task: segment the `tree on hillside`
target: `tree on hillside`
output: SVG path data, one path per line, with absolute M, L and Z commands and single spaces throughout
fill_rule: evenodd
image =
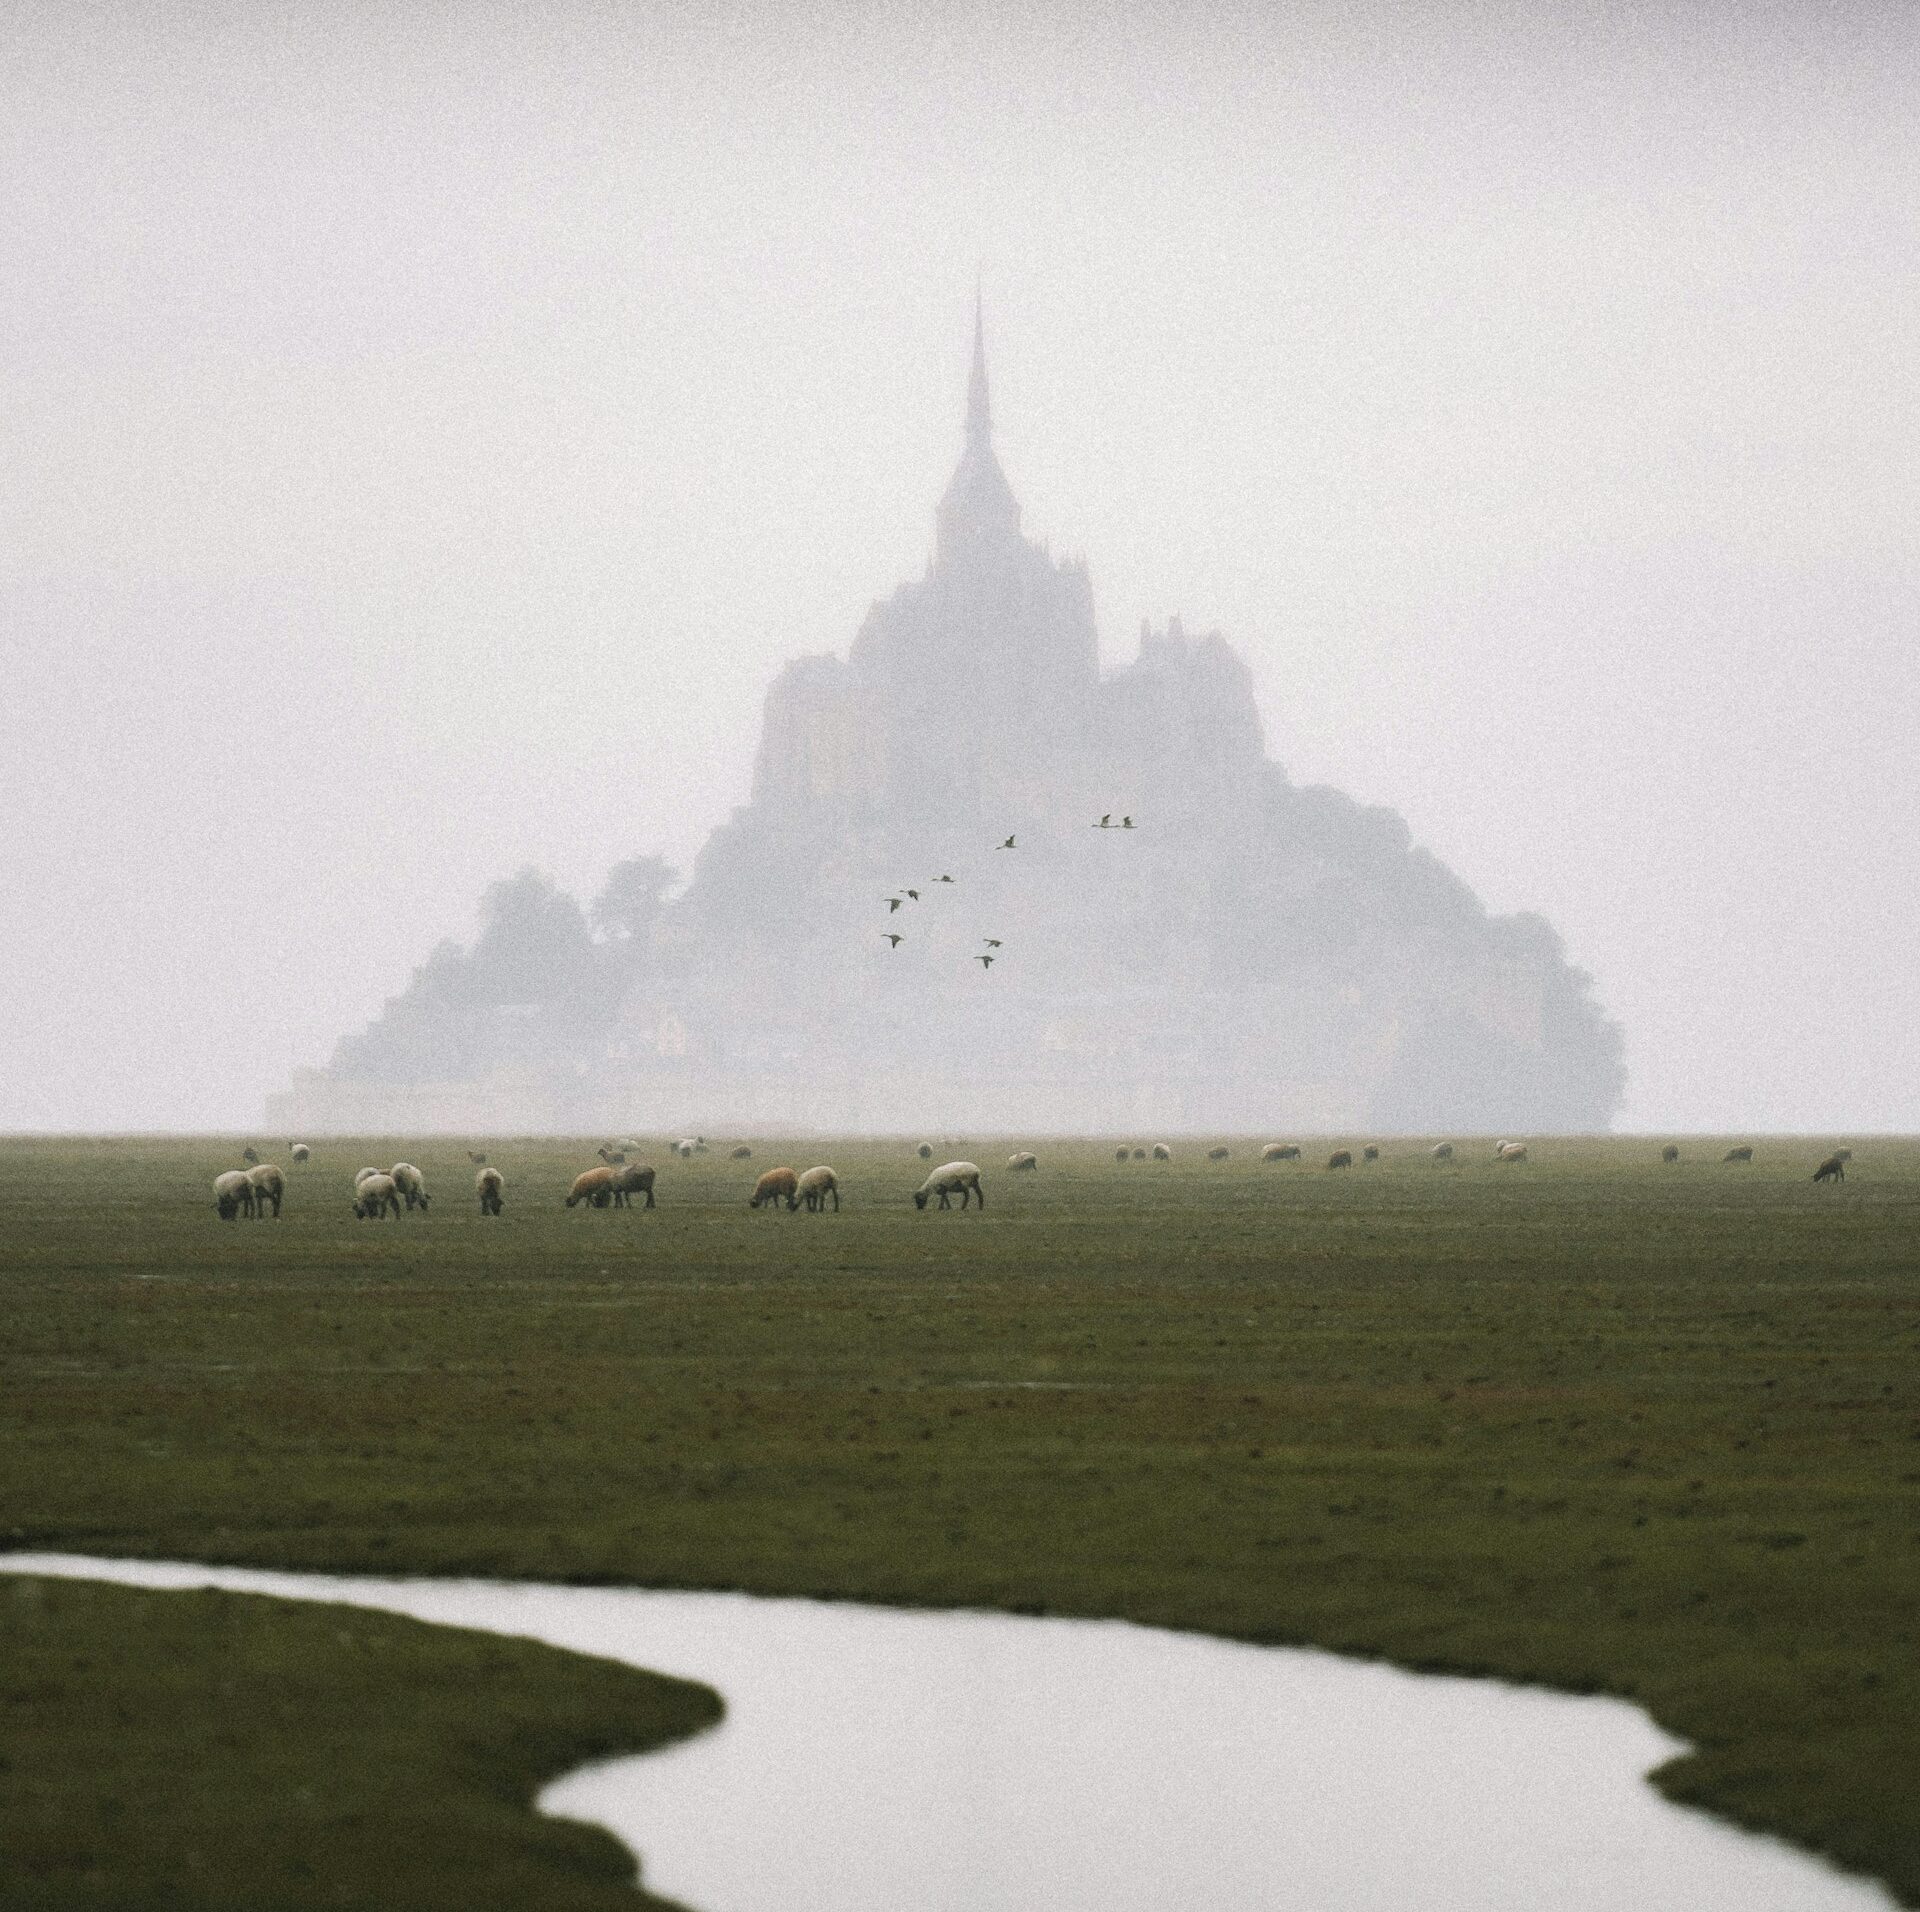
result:
M 664 907 L 666 893 L 679 882 L 679 873 L 657 854 L 627 858 L 611 868 L 605 886 L 590 908 L 591 926 L 609 941 L 644 949 Z

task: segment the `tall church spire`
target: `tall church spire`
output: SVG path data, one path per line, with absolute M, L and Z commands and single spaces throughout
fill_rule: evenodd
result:
M 977 286 L 974 339 L 967 412 L 967 440 L 969 447 L 976 445 L 984 446 L 990 441 L 992 425 L 984 346 L 983 308 L 981 292 Z
M 940 503 L 936 520 L 936 560 L 958 559 L 968 552 L 998 551 L 1019 538 L 1020 511 L 991 445 L 992 423 L 985 359 L 983 305 L 977 288 L 972 359 L 969 382 L 965 446 L 957 468 Z

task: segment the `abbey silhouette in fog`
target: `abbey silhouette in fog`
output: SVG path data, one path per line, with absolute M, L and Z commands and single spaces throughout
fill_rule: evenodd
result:
M 785 1125 L 933 1131 L 1602 1129 L 1622 1093 L 1621 1039 L 1538 916 L 1495 917 L 1386 810 L 1293 783 L 1266 756 L 1248 669 L 1223 639 L 1143 626 L 1133 662 L 1102 676 L 1087 571 L 1031 543 L 996 452 L 978 310 L 962 453 L 938 510 L 928 570 L 872 608 L 846 655 L 795 659 L 769 688 L 750 801 L 712 834 L 682 895 L 664 899 L 669 873 L 646 858 L 622 866 L 589 912 L 529 871 L 490 892 L 477 944 L 441 947 L 376 1022 L 278 1101 L 282 1126 L 747 1130 Z

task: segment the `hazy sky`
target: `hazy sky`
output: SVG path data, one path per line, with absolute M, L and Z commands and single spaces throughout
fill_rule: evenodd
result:
M 1108 659 L 1128 657 L 1141 616 L 1221 629 L 1253 664 L 1272 751 L 1294 775 L 1390 804 L 1495 907 L 1549 915 L 1629 1032 L 1628 1127 L 1920 1128 L 1920 8 L 1831 5 L 1022 8 L 12 5 L 0 14 L 0 258 L 0 1127 L 251 1126 L 264 1096 L 371 1015 L 442 936 L 468 937 L 484 885 L 531 860 L 588 896 L 615 859 L 657 849 L 682 866 L 746 790 L 764 686 L 787 656 L 846 646 L 868 603 L 925 565 L 935 500 L 958 454 L 971 300 L 984 274 L 999 449 L 1034 534 L 1089 560 Z

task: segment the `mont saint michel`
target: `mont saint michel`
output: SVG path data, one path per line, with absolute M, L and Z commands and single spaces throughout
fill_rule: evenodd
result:
M 490 891 L 473 946 L 441 945 L 377 1019 L 275 1101 L 271 1119 L 288 1128 L 744 1132 L 785 1126 L 934 1132 L 1602 1130 L 1622 1094 L 1621 1038 L 1541 917 L 1492 915 L 1392 811 L 1294 782 L 1266 753 L 1248 667 L 1222 635 L 1143 623 L 1132 661 L 1102 674 L 1088 570 L 1033 541 L 995 451 L 986 356 L 977 310 L 962 454 L 937 508 L 926 572 L 873 605 L 846 654 L 795 658 L 769 686 L 749 801 L 711 833 L 683 890 L 657 860 L 636 855 L 586 907 L 529 870 Z

